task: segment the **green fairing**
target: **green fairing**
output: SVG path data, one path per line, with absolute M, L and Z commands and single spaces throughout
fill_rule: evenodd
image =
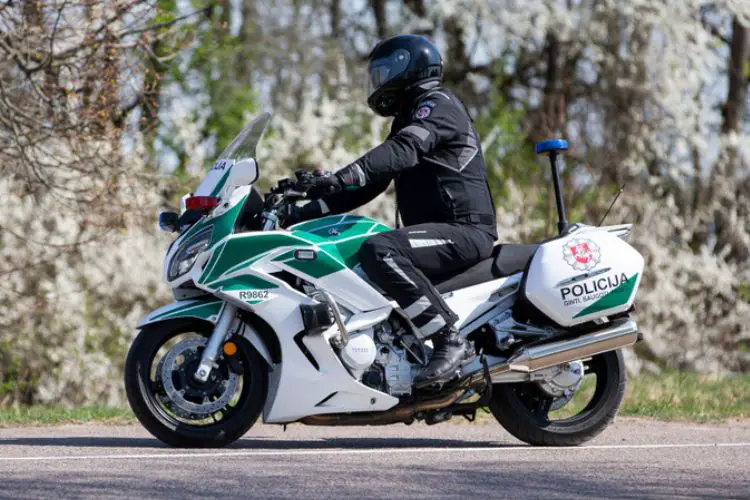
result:
M 225 245 L 225 242 L 217 245 L 213 252 L 210 259 L 204 268 L 207 272 L 213 268 Z
M 274 262 L 282 262 L 288 266 L 311 277 L 318 278 L 344 269 L 344 267 L 338 259 L 333 257 L 326 251 L 317 251 L 315 260 L 299 260 L 295 258 L 296 250 L 291 250 L 278 256 L 273 259 Z M 334 250 L 335 253 L 335 248 L 329 248 L 328 251 Z M 301 233 L 300 237 L 304 237 L 305 233 Z
M 210 245 L 213 245 L 228 235 L 232 233 L 238 216 L 246 200 L 247 196 L 245 196 L 236 204 L 224 213 L 216 217 L 208 218 L 205 217 L 192 226 L 187 232 L 182 241 L 186 241 L 191 236 L 206 227 L 214 226 L 214 230 L 212 234 Z
M 222 177 L 211 192 L 210 196 L 215 197 L 219 194 L 221 190 L 224 186 L 225 185 L 231 171 L 231 168 L 228 168 L 224 175 Z
M 249 266 L 256 262 L 258 260 L 264 257 L 264 254 L 260 254 L 246 261 L 242 261 L 241 263 L 237 265 L 232 268 L 226 270 L 223 274 L 228 274 L 232 273 Z M 206 271 L 211 271 L 207 266 Z
M 615 307 L 619 306 L 628 302 L 633 292 L 638 275 L 637 273 L 608 293 L 594 302 L 574 316 L 576 318 L 584 316 Z
M 181 317 L 194 317 L 203 319 L 207 319 L 218 314 L 223 302 L 222 300 L 211 299 L 206 301 L 203 303 L 191 301 L 183 306 L 158 315 L 152 318 L 151 321 L 159 321 Z
M 279 255 L 272 260 L 275 262 L 284 261 L 288 260 L 293 259 L 295 254 L 295 250 L 290 250 L 290 251 L 283 253 Z
M 372 235 L 363 235 L 360 237 L 351 239 L 338 243 L 330 243 L 321 246 L 324 248 L 337 251 L 346 266 L 353 269 L 359 262 L 358 253 L 363 243 Z
M 318 251 L 315 260 L 308 261 L 293 259 L 284 263 L 296 270 L 314 278 L 320 278 L 327 275 L 345 269 L 341 262 L 324 251 Z
M 277 288 L 277 286 L 273 283 L 256 276 L 250 275 L 243 275 L 215 282 L 211 284 L 211 288 L 221 289 L 225 292 L 232 291 L 261 290 Z
M 358 252 L 363 242 L 373 235 L 381 232 L 390 231 L 389 227 L 370 218 L 350 215 L 338 216 L 330 216 L 295 225 L 291 228 L 295 234 L 315 244 L 348 267 L 353 268 L 359 263 Z
M 307 242 L 286 233 L 276 232 L 260 232 L 235 235 L 226 242 L 224 249 L 213 268 L 206 267 L 205 272 L 198 281 L 202 284 L 211 283 L 232 268 L 250 259 L 273 249 L 286 246 L 310 246 Z
M 277 232 L 258 232 L 235 235 L 219 244 L 205 267 L 199 283 L 204 285 L 209 284 L 212 288 L 220 286 L 220 277 L 248 266 L 268 252 L 278 248 L 290 246 L 300 248 L 318 247 L 317 258 L 313 261 L 304 261 L 295 259 L 293 249 L 273 259 L 313 278 L 319 278 L 358 264 L 358 252 L 363 242 L 374 234 L 390 230 L 386 226 L 366 217 L 352 216 L 331 216 L 294 226 L 291 233 Z M 191 233 L 211 224 L 215 227 L 212 242 L 222 239 L 231 233 L 242 202 L 223 215 L 197 224 L 198 228 L 191 228 Z M 257 286 L 248 285 L 245 289 L 262 289 L 275 288 L 273 284 L 266 282 Z

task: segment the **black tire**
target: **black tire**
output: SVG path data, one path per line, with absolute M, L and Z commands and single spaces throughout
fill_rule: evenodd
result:
M 195 320 L 178 319 L 146 326 L 138 334 L 129 351 L 125 366 L 125 387 L 129 403 L 138 420 L 154 437 L 167 444 L 175 447 L 212 448 L 222 447 L 242 437 L 256 422 L 262 410 L 267 392 L 268 376 L 267 364 L 247 340 L 241 337 L 234 339 L 239 347 L 238 356 L 244 369 L 242 390 L 237 403 L 230 408 L 231 412 L 227 417 L 208 425 L 191 425 L 175 418 L 167 412 L 156 399 L 150 379 L 151 364 L 160 347 L 177 335 L 192 332 L 208 337 L 214 327 L 211 323 Z
M 547 398 L 547 411 L 536 411 L 535 405 L 529 402 L 534 398 L 542 407 L 545 399 L 536 383 L 510 384 L 495 384 L 493 388 L 490 410 L 496 419 L 507 431 L 520 440 L 533 445 L 548 446 L 578 446 L 597 436 L 613 421 L 625 394 L 627 377 L 625 365 L 620 351 L 612 351 L 595 356 L 587 363 L 595 369 L 597 382 L 594 394 L 589 402 L 580 413 L 564 420 L 549 420 L 548 415 L 551 398 Z

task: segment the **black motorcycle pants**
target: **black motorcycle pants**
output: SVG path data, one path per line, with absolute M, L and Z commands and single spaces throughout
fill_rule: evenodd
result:
M 359 250 L 360 263 L 370 279 L 398 303 L 419 330 L 423 339 L 455 323 L 457 317 L 449 308 L 429 279 L 455 274 L 490 256 L 495 239 L 480 226 L 460 223 L 425 223 L 378 234 L 368 239 Z

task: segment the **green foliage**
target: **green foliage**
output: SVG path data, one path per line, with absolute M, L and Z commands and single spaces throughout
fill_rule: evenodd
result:
M 204 90 L 208 96 L 208 102 L 210 109 L 206 123 L 204 133 L 215 138 L 217 153 L 221 152 L 246 124 L 250 116 L 256 109 L 256 98 L 248 80 L 234 71 L 235 59 L 243 57 L 243 49 L 238 38 L 214 29 L 205 31 L 190 63 L 190 67 L 203 76 Z
M 538 162 L 534 159 L 528 138 L 522 129 L 521 123 L 525 114 L 525 110 L 508 106 L 505 99 L 496 92 L 491 97 L 491 104 L 486 112 L 482 113 L 475 121 L 475 126 L 484 146 L 484 154 L 491 187 L 497 203 L 502 205 L 505 201 L 507 192 L 507 181 L 511 180 L 520 187 L 535 187 L 543 178 L 543 173 Z
M 184 99 L 193 100 L 190 104 L 197 107 L 188 120 L 202 124 L 200 132 L 201 140 L 213 140 L 215 154 L 219 154 L 243 127 L 257 108 L 257 96 L 250 84 L 250 74 L 245 62 L 252 59 L 253 48 L 244 43 L 241 36 L 233 36 L 228 29 L 230 12 L 223 12 L 219 2 L 213 1 L 211 15 L 200 18 L 195 25 L 185 25 L 184 30 L 195 38 L 182 57 L 176 58 L 169 66 L 167 73 L 171 82 L 179 86 Z M 176 154 L 179 162 L 175 174 L 180 180 L 185 178 L 185 165 L 189 159 L 179 139 L 178 130 L 181 124 L 177 123 L 160 133 L 159 140 Z M 177 7 L 175 2 L 169 1 L 171 11 L 176 13 Z
M 0 405 L 6 395 L 21 395 L 33 391 L 34 387 L 37 382 L 37 377 L 29 376 L 28 370 L 24 370 L 24 365 L 22 357 L 12 350 L 13 342 L 9 340 L 0 342 L 0 362 L 2 362 L 4 374 L 0 378 Z

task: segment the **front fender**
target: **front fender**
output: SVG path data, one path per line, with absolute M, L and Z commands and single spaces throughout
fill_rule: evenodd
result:
M 224 302 L 214 297 L 207 299 L 201 299 L 185 300 L 166 305 L 154 311 L 139 321 L 135 328 L 140 329 L 148 325 L 171 319 L 184 318 L 196 318 L 214 323 L 217 321 Z
M 168 320 L 187 318 L 194 318 L 210 322 L 214 324 L 218 321 L 219 316 L 223 307 L 224 301 L 214 297 L 202 299 L 185 300 L 166 305 L 154 311 L 139 321 L 136 327 L 140 329 L 152 324 Z M 271 367 L 273 364 L 273 360 L 268 348 L 259 334 L 251 325 L 245 325 L 243 336 L 245 336 Z

